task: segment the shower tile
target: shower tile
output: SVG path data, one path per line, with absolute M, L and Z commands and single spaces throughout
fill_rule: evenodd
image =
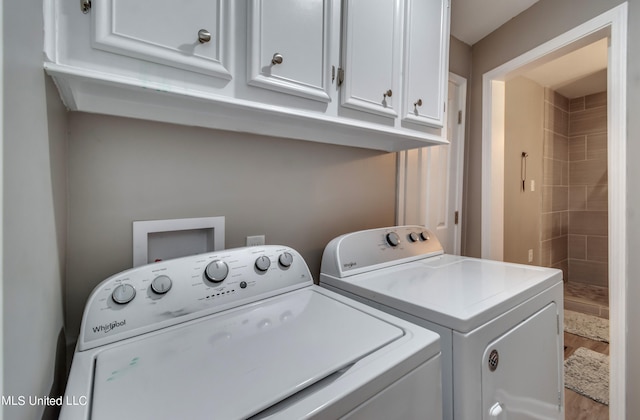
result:
M 601 133 L 606 130 L 607 124 L 607 118 L 606 107 L 599 107 L 571 113 L 569 124 L 571 136 L 575 136 L 585 134 L 590 134 Z
M 606 168 L 607 162 L 607 132 L 604 133 L 596 134 L 592 134 L 587 136 L 586 146 L 587 154 L 586 153 L 587 159 L 599 160 L 603 161 L 602 163 Z
M 545 106 L 544 128 L 565 136 L 568 135 L 569 123 L 569 113 L 555 106 Z
M 569 232 L 571 235 L 575 234 L 586 235 L 593 235 L 606 236 L 608 232 L 608 216 L 607 212 L 601 211 L 569 211 Z
M 581 161 L 586 159 L 586 136 L 578 136 L 576 137 L 570 137 L 568 143 L 568 160 L 572 162 L 575 161 Z
M 562 211 L 564 212 L 560 212 L 561 218 L 561 235 L 568 235 L 569 229 L 569 211 Z
M 554 145 L 553 143 L 554 151 L 554 158 L 558 160 L 564 161 L 568 161 L 569 157 L 568 146 L 568 137 L 558 134 L 554 134 Z
M 557 264 L 568 259 L 568 236 L 561 236 L 551 240 L 551 264 Z
M 554 152 L 553 147 L 553 134 L 550 130 L 546 129 L 543 129 L 543 158 L 548 158 L 552 159 L 553 157 Z
M 569 210 L 587 210 L 587 186 L 569 186 Z
M 580 98 L 575 98 L 570 100 L 569 109 L 570 112 L 580 111 L 585 109 L 585 97 L 578 97 Z
M 592 304 L 586 303 L 570 300 L 565 300 L 564 305 L 564 309 L 595 316 L 599 316 L 600 310 L 598 306 Z M 573 280 L 570 281 L 573 282 Z
M 572 281 L 590 284 L 604 287 L 608 285 L 608 263 L 574 260 L 569 260 L 569 268 L 570 280 Z
M 551 265 L 551 267 L 561 269 L 563 273 L 563 280 L 568 279 L 569 273 L 569 271 L 568 260 L 564 260 L 562 261 Z
M 608 184 L 603 185 L 589 186 L 586 187 L 586 207 L 588 210 L 601 211 L 608 211 Z
M 587 259 L 587 251 L 586 253 L 587 245 L 587 237 L 583 235 L 568 235 L 568 259 L 579 259 L 583 260 Z
M 560 186 L 548 186 L 543 189 L 542 196 L 543 203 L 542 208 L 542 212 L 555 212 L 559 211 L 568 210 L 568 187 Z
M 566 112 L 570 111 L 569 110 L 569 99 L 567 98 L 555 91 L 553 91 L 553 104 L 557 107 Z
M 551 265 L 551 240 L 546 240 L 541 242 L 540 258 L 540 262 L 541 266 L 546 267 L 550 267 Z
M 548 186 L 558 185 L 558 186 L 563 184 L 563 164 L 561 161 L 552 159 L 545 158 L 543 161 L 543 185 Z
M 596 93 L 585 97 L 585 108 L 587 109 L 599 107 L 606 107 L 607 103 L 607 91 L 604 92 Z
M 564 225 L 565 216 L 567 212 L 555 212 L 551 213 L 543 213 L 541 219 L 541 240 L 544 241 L 552 239 L 563 235 Z
M 569 185 L 588 185 L 607 184 L 607 170 L 606 165 L 602 165 L 602 161 L 594 160 L 588 160 L 584 161 L 570 162 Z
M 543 153 L 545 158 L 560 160 L 568 160 L 569 153 L 568 150 L 568 138 L 560 134 L 555 133 L 551 130 L 545 129 L 544 132 L 544 138 Z
M 608 262 L 608 237 L 598 236 L 588 236 L 587 239 L 587 260 L 591 261 L 604 262 Z

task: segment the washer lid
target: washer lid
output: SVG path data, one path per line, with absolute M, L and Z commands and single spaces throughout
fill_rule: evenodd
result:
M 171 419 L 192 418 L 245 419 L 347 366 L 402 336 L 404 332 L 399 328 L 311 289 L 303 289 L 177 327 L 130 340 L 102 352 L 96 357 L 92 404 L 92 419 L 137 418 Z
M 447 255 L 442 255 L 343 279 L 321 276 L 321 282 L 337 287 L 421 318 L 461 332 L 468 332 L 541 292 L 552 285 L 562 281 L 562 271 L 554 269 Z

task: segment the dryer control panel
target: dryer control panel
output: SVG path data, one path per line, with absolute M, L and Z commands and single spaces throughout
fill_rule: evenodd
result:
M 359 231 L 340 236 L 332 240 L 326 247 L 323 254 L 321 268 L 321 274 L 341 278 L 436 255 L 444 254 L 444 250 L 436 236 L 424 226 L 399 226 Z
M 80 351 L 167 327 L 283 293 L 295 289 L 312 285 L 313 281 L 306 263 L 298 252 L 289 247 L 273 245 L 233 249 L 163 261 L 130 269 L 110 277 L 99 284 L 91 294 L 85 308 L 78 345 Z

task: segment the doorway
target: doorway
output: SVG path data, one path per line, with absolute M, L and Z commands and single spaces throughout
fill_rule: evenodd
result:
M 626 141 L 626 61 L 627 5 L 623 4 L 485 74 L 483 78 L 483 191 L 489 191 L 483 195 L 482 210 L 482 257 L 499 260 L 504 258 L 503 228 L 504 212 L 504 130 L 505 81 L 509 78 L 600 39 L 607 38 L 609 45 L 607 88 L 608 137 L 607 142 L 608 153 L 609 181 L 608 202 L 609 216 L 607 225 L 609 265 L 608 269 L 611 336 L 610 353 L 611 357 L 610 376 L 610 418 L 625 418 L 626 304 L 625 298 L 626 282 L 625 274 L 626 260 L 626 184 L 625 163 Z

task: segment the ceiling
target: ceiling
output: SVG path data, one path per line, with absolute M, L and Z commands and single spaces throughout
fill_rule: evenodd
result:
M 607 87 L 607 53 L 608 47 L 606 38 L 569 53 L 559 58 L 541 65 L 521 75 L 535 81 L 542 86 L 551 88 L 569 99 L 604 91 Z M 451 35 L 469 45 L 473 45 L 514 17 L 538 2 L 537 0 L 451 0 Z
M 474 44 L 499 27 L 509 20 L 535 4 L 539 0 L 451 0 L 451 34 L 456 38 L 470 45 Z
M 570 99 L 608 90 L 607 89 L 608 40 L 604 38 L 537 67 L 523 74 L 523 76 L 535 81 L 540 85 L 551 89 Z

